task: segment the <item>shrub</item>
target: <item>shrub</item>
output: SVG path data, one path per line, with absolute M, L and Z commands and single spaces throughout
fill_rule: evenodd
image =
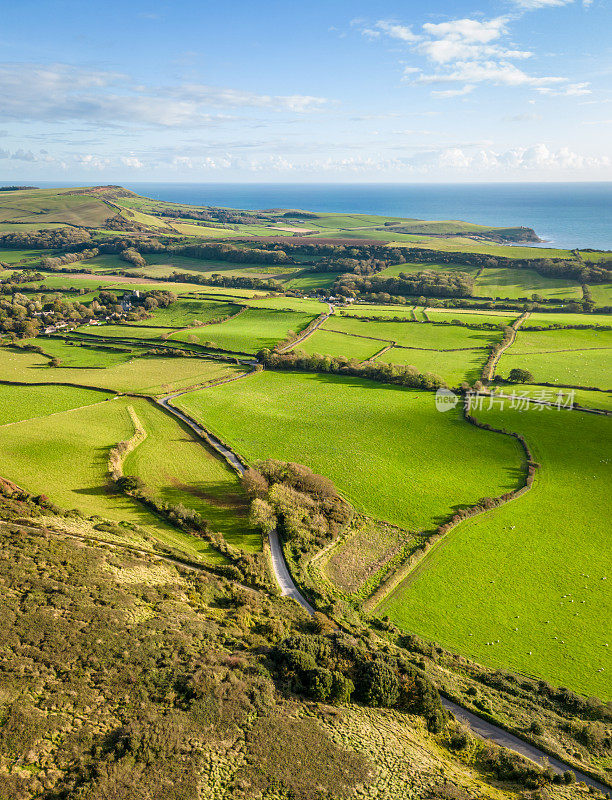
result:
M 399 682 L 396 674 L 385 664 L 381 662 L 370 662 L 365 669 L 362 678 L 362 687 L 361 691 L 364 701 L 368 705 L 373 706 L 392 707 L 398 702 L 399 696 Z

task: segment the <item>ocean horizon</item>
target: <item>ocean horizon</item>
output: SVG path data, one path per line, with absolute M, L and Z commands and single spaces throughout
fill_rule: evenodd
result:
M 329 183 L 189 183 L 120 181 L 121 185 L 138 193 L 159 200 L 199 205 L 208 205 L 257 210 L 276 208 L 290 208 L 311 211 L 374 214 L 431 220 L 458 220 L 487 225 L 507 227 L 525 226 L 533 229 L 548 247 L 612 250 L 612 182 L 568 183 L 361 184 Z M 31 183 L 41 187 L 93 185 L 82 182 L 38 182 Z

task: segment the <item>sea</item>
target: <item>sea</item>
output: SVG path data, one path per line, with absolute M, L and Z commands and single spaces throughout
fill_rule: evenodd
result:
M 121 181 L 122 185 L 140 194 L 156 199 L 198 205 L 209 205 L 252 210 L 287 208 L 315 211 L 374 214 L 431 220 L 458 220 L 503 227 L 526 226 L 534 229 L 547 247 L 612 250 L 612 182 L 566 183 L 378 184 L 304 183 L 166 183 Z M 58 186 L 37 182 L 39 186 Z

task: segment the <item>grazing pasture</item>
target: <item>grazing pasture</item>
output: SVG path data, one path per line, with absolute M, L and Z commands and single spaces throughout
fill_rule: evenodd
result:
M 271 348 L 286 337 L 290 331 L 297 333 L 305 328 L 314 319 L 313 315 L 297 312 L 251 308 L 236 317 L 220 323 L 171 334 L 169 341 L 175 340 L 203 344 L 213 342 L 216 347 L 235 352 L 254 353 L 264 348 Z
M 596 307 L 604 306 L 608 307 L 612 306 L 612 283 L 606 284 L 593 284 L 589 286 L 590 293 L 592 297 Z
M 232 544 L 250 551 L 261 549 L 261 535 L 248 524 L 249 502 L 235 473 L 199 439 L 166 412 L 150 404 L 146 405 L 140 404 L 137 417 L 148 435 L 127 458 L 124 464 L 124 474 L 138 476 L 152 491 L 154 496 L 175 505 L 181 504 L 200 513 L 210 524 L 212 529 L 220 533 Z
M 604 391 L 592 391 L 580 389 L 575 390 L 530 384 L 521 384 L 519 385 L 501 385 L 496 388 L 497 393 L 516 397 L 515 406 L 519 404 L 523 395 L 542 401 L 555 403 L 565 407 L 570 405 L 572 401 L 586 408 L 612 411 L 612 392 Z
M 56 337 L 46 337 L 28 340 L 28 343 L 32 343 L 42 348 L 45 354 L 60 360 L 63 367 L 82 368 L 108 368 L 130 360 L 141 351 L 127 347 L 122 347 L 118 345 L 103 345 L 94 341 L 90 343 Z
M 525 369 L 532 373 L 535 383 L 548 383 L 574 386 L 595 387 L 605 389 L 612 389 L 612 350 L 607 349 L 577 350 L 549 352 L 535 352 L 519 354 L 508 352 L 502 355 L 496 373 L 506 379 L 513 368 Z
M 110 395 L 99 391 L 62 386 L 33 386 L 29 387 L 4 385 L 0 385 L 0 426 L 11 424 L 24 420 L 61 413 L 76 408 L 102 402 L 109 399 Z
M 511 299 L 528 298 L 536 294 L 548 299 L 568 299 L 581 301 L 583 296 L 581 286 L 577 281 L 566 278 L 551 278 L 543 276 L 533 270 L 500 267 L 498 268 L 485 268 L 475 282 L 474 294 L 478 297 L 505 298 Z
M 438 309 L 428 308 L 425 310 L 427 315 L 432 322 L 440 321 L 445 322 L 450 322 L 455 319 L 467 324 L 493 324 L 505 327 L 509 325 L 513 322 L 520 316 L 520 312 L 483 311 L 460 309 Z
M 416 273 L 425 271 L 446 272 L 463 272 L 471 275 L 477 272 L 478 268 L 475 266 L 466 264 L 415 262 L 392 265 L 377 273 L 384 277 L 396 277 L 403 273 Z
M 564 326 L 573 326 L 590 325 L 606 327 L 612 327 L 612 315 L 590 313 L 586 314 L 574 313 L 554 313 L 532 312 L 522 326 L 527 329 L 531 326 L 544 327 L 552 327 L 557 325 Z
M 483 331 L 452 325 L 431 325 L 414 322 L 375 322 L 335 316 L 327 320 L 322 327 L 326 330 L 334 330 L 367 337 L 373 337 L 403 346 L 438 350 L 449 349 L 488 347 L 499 340 L 502 336 L 501 332 L 482 330 Z
M 514 345 L 502 355 L 496 372 L 505 378 L 513 368 L 525 368 L 533 374 L 535 383 L 551 383 L 568 384 L 574 386 L 595 386 L 605 389 L 612 388 L 612 331 L 563 329 L 546 331 L 519 331 Z
M 107 389 L 120 392 L 135 392 L 147 395 L 156 395 L 225 378 L 243 372 L 240 368 L 224 362 L 199 358 L 165 357 L 146 356 L 103 369 L 73 369 L 69 367 L 50 368 L 48 359 L 38 353 L 20 352 L 0 348 L 0 373 L 4 379 L 29 383 L 50 383 L 65 382 Z M 46 340 L 40 340 L 43 348 Z
M 420 373 L 430 372 L 439 376 L 450 386 L 459 387 L 462 382 L 466 381 L 472 384 L 479 379 L 488 356 L 488 350 L 466 350 L 445 352 L 394 347 L 381 354 L 376 360 L 381 362 L 414 366 Z
M 385 342 L 379 342 L 355 336 L 319 329 L 304 341 L 299 343 L 295 349 L 311 354 L 329 355 L 335 357 L 343 356 L 347 358 L 354 358 L 361 361 L 371 358 L 385 346 Z
M 161 326 L 175 329 L 189 326 L 199 322 L 207 323 L 213 320 L 221 320 L 238 312 L 242 306 L 230 303 L 191 299 L 179 299 L 166 308 L 158 308 L 150 318 L 133 324 L 144 326 Z
M 606 700 L 612 697 L 610 678 L 612 666 L 609 620 L 612 613 L 612 570 L 608 530 L 601 522 L 612 514 L 609 486 L 612 479 L 611 465 L 602 448 L 609 439 L 610 420 L 576 412 L 551 410 L 513 411 L 507 408 L 478 412 L 480 420 L 524 434 L 540 467 L 532 489 L 517 500 L 459 525 L 424 559 L 411 576 L 377 608 L 377 614 L 387 614 L 402 627 L 493 667 L 533 675 Z
M 136 501 L 114 489 L 109 482 L 107 474 L 107 462 L 110 449 L 118 442 L 130 438 L 134 432 L 127 406 L 132 405 L 138 414 L 146 401 L 131 398 L 112 400 L 50 416 L 27 420 L 10 426 L 0 427 L 0 445 L 3 455 L 2 475 L 35 494 L 45 494 L 54 502 L 65 509 L 78 508 L 88 515 L 96 514 L 116 522 L 126 521 L 137 525 L 162 542 L 182 550 L 191 557 L 217 560 L 221 558 L 206 542 L 176 530 Z
M 471 504 L 484 495 L 497 495 L 517 486 L 520 455 L 516 441 L 478 429 L 466 423 L 457 410 L 441 413 L 436 411 L 433 393 L 404 389 L 366 380 L 319 374 L 264 372 L 225 386 L 200 391 L 179 397 L 175 403 L 199 420 L 248 459 L 274 458 L 302 463 L 333 480 L 337 487 L 360 511 L 407 528 L 428 528 L 452 513 L 457 504 Z

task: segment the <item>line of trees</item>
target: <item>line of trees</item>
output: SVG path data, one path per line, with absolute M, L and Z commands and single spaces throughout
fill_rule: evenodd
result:
M 446 384 L 439 376 L 432 373 L 420 373 L 415 366 L 391 364 L 380 362 L 360 362 L 355 359 L 317 354 L 308 354 L 300 350 L 283 353 L 278 353 L 264 348 L 257 355 L 258 360 L 270 369 L 335 374 L 363 378 L 410 388 L 417 388 L 434 391 Z

